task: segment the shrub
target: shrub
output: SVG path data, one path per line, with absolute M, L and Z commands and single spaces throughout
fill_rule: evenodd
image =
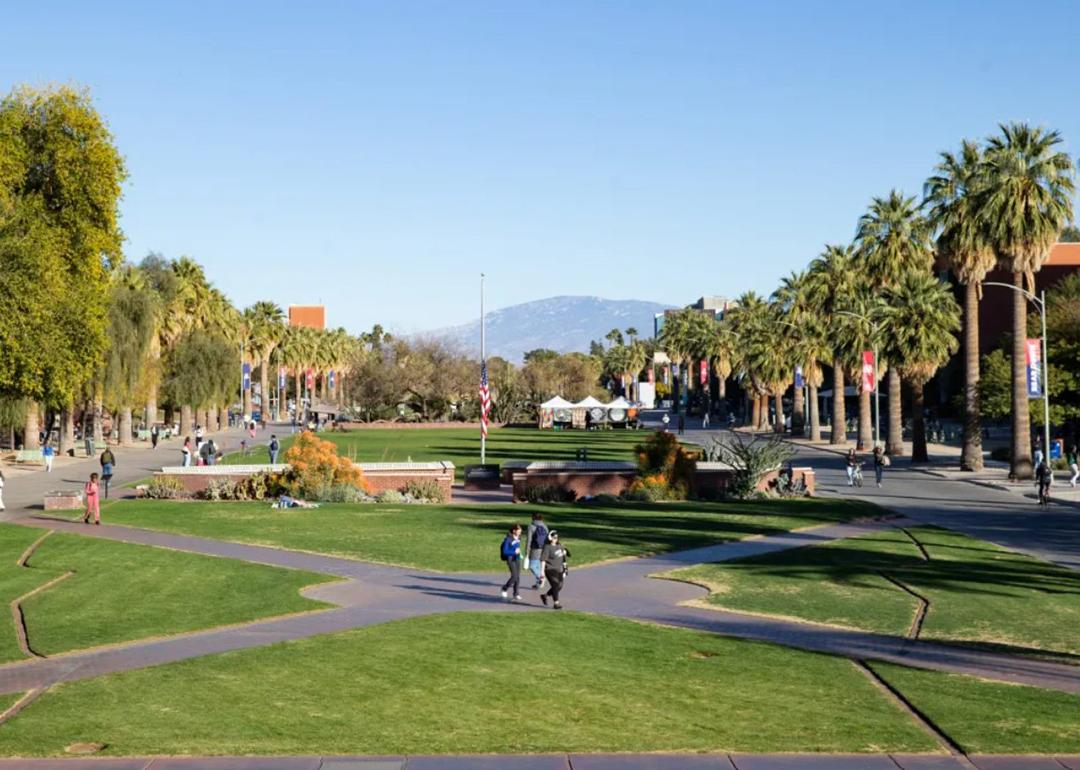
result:
M 147 497 L 153 499 L 176 499 L 184 496 L 185 492 L 182 483 L 174 477 L 164 476 L 155 476 L 147 486 L 145 492 Z
M 380 493 L 376 496 L 376 502 L 381 503 L 404 504 L 412 501 L 402 493 L 396 490 L 387 490 Z
M 778 469 L 794 455 L 794 449 L 787 443 L 775 436 L 746 438 L 742 433 L 732 433 L 729 440 L 718 440 L 714 438 L 706 451 L 708 457 L 728 464 L 733 469 L 733 479 L 729 494 L 740 499 L 748 499 L 755 496 L 759 482 L 768 472 Z
M 321 501 L 337 503 L 358 503 L 371 502 L 376 499 L 359 488 L 349 484 L 335 484 L 324 490 L 317 499 Z
M 371 489 L 364 479 L 361 471 L 349 460 L 340 456 L 334 443 L 319 438 L 311 431 L 303 431 L 285 454 L 285 460 L 291 466 L 282 479 L 288 493 L 296 497 L 318 499 L 320 494 L 337 485 L 349 485 L 367 493 Z
M 446 502 L 446 497 L 444 491 L 434 479 L 424 479 L 422 480 L 415 480 L 407 482 L 402 491 L 406 496 L 410 497 L 419 502 L 430 503 L 442 503 Z
M 525 500 L 531 503 L 571 503 L 575 501 L 577 496 L 574 491 L 554 483 L 542 483 L 526 487 L 524 494 Z
M 237 499 L 235 489 L 236 483 L 225 477 L 211 477 L 208 482 L 207 486 L 196 495 L 201 499 L 213 501 Z
M 632 490 L 644 490 L 651 500 L 672 499 L 687 499 L 692 484 L 698 456 L 684 447 L 675 435 L 666 431 L 658 431 L 651 434 L 644 443 L 635 447 L 641 478 L 635 481 Z

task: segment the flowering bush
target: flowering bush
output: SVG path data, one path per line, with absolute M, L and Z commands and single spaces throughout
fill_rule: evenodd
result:
M 334 443 L 318 438 L 313 432 L 304 431 L 295 441 L 285 454 L 285 460 L 290 466 L 283 479 L 286 488 L 291 495 L 303 498 L 321 499 L 330 489 L 344 485 L 354 487 L 368 494 L 371 489 L 363 477 L 362 471 L 348 459 L 340 456 Z
M 698 457 L 681 445 L 675 435 L 666 431 L 657 431 L 650 435 L 645 442 L 635 447 L 641 477 L 635 481 L 630 490 L 631 494 L 654 500 L 665 499 L 686 499 L 690 491 Z

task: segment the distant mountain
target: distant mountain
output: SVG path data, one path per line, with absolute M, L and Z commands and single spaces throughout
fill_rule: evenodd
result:
M 486 314 L 486 343 L 489 356 L 499 356 L 519 364 L 525 352 L 539 348 L 550 348 L 559 352 L 588 351 L 590 340 L 600 340 L 612 329 L 636 328 L 642 337 L 652 336 L 654 314 L 672 307 L 659 303 L 637 300 L 611 300 L 590 296 L 558 296 L 503 308 Z M 479 354 L 479 321 L 433 331 L 421 335 L 446 339 L 460 349 Z

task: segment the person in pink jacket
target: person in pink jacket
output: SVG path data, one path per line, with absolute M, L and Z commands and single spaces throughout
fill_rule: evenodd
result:
M 84 489 L 86 501 L 86 511 L 83 519 L 84 523 L 89 523 L 90 517 L 93 513 L 95 525 L 100 525 L 99 489 L 97 473 L 92 473 L 89 480 Z

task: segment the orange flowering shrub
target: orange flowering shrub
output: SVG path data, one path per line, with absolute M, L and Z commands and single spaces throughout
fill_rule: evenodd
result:
M 362 471 L 346 458 L 340 456 L 335 443 L 318 438 L 312 431 L 303 431 L 286 453 L 285 460 L 290 466 L 284 477 L 285 484 L 292 495 L 319 499 L 326 496 L 329 490 L 341 485 L 354 487 L 366 493 L 370 493 L 370 486 L 363 477 Z
M 651 499 L 686 499 L 691 488 L 697 460 L 697 453 L 690 452 L 680 443 L 675 435 L 666 431 L 658 431 L 651 434 L 645 442 L 635 447 L 641 477 L 635 481 L 631 488 L 631 493 L 639 493 Z

